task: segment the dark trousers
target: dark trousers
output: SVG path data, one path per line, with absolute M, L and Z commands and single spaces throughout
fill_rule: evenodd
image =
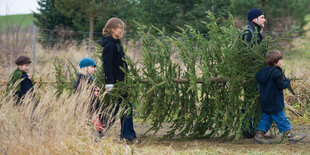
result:
M 120 115 L 121 121 L 121 136 L 120 134 L 121 139 L 125 138 L 126 139 L 130 141 L 131 141 L 136 138 L 136 133 L 134 129 L 133 122 L 133 115 L 132 104 L 129 102 L 125 107 L 124 112 Z M 103 126 L 104 125 L 107 125 L 107 129 L 109 129 L 115 122 L 115 117 L 118 113 L 120 108 L 121 102 L 122 104 L 122 99 L 119 99 L 117 103 L 112 106 L 110 110 L 107 111 L 107 114 L 102 121 Z

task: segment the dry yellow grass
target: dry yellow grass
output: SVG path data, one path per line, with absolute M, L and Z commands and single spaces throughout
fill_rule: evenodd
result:
M 0 94 L 0 152 L 7 154 L 71 154 L 75 153 L 90 154 L 99 154 L 103 153 L 110 154 L 130 154 L 131 150 L 129 146 L 123 144 L 112 136 L 111 138 L 98 139 L 94 127 L 90 124 L 91 119 L 87 111 L 90 103 L 88 90 L 83 90 L 83 93 L 70 95 L 66 92 L 57 99 L 51 87 L 47 86 L 45 89 L 35 89 L 35 96 L 27 95 L 23 101 L 22 106 L 14 106 L 15 102 L 11 96 L 4 93 Z M 35 109 L 34 106 L 38 99 L 41 100 Z
M 309 152 L 309 143 L 302 143 L 298 145 L 276 144 L 265 146 L 252 144 L 252 140 L 242 140 L 234 142 L 228 141 L 227 142 L 217 141 L 213 139 L 203 140 L 191 140 L 183 139 L 167 140 L 161 141 L 156 137 L 149 136 L 145 137 L 141 143 L 137 145 L 127 145 L 119 141 L 117 134 L 109 133 L 101 139 L 97 139 L 97 135 L 94 132 L 94 127 L 90 125 L 90 120 L 87 111 L 87 105 L 90 104 L 88 90 L 83 90 L 84 93 L 70 95 L 65 93 L 58 98 L 53 94 L 53 90 L 49 85 L 43 88 L 35 89 L 36 97 L 40 102 L 33 112 L 33 108 L 35 100 L 32 96 L 28 95 L 25 99 L 22 106 L 14 106 L 14 102 L 12 98 L 4 93 L 0 94 L 0 153 L 3 154 L 246 154 L 250 153 L 279 154 L 305 153 Z M 143 131 L 139 128 L 137 132 Z
M 81 58 L 86 57 L 93 57 L 94 53 L 90 53 L 87 49 L 85 44 L 78 46 L 76 44 L 72 44 L 71 46 L 59 48 L 48 49 L 44 49 L 41 45 L 37 45 L 36 52 L 35 73 L 35 79 L 39 79 L 40 78 L 44 79 L 44 81 L 50 81 L 54 80 L 55 69 L 53 65 L 54 61 L 55 63 L 55 58 L 58 57 L 63 60 L 67 61 L 67 59 L 69 60 L 78 67 L 78 63 Z M 5 69 L 3 65 L 0 68 L 0 76 L 2 81 L 6 81 L 8 79 L 8 75 L 13 72 L 13 71 L 16 67 L 14 63 L 14 59 L 8 59 L 5 61 L 9 61 L 10 66 L 5 66 Z M 33 56 L 32 51 L 28 51 L 24 54 L 27 54 L 33 61 Z M 31 66 L 30 72 L 32 75 L 32 68 Z M 99 60 L 95 61 L 100 64 Z
M 288 114 L 292 117 L 298 122 L 303 123 L 309 123 L 310 119 L 309 120 L 310 112 L 310 47 L 309 43 L 310 35 L 310 14 L 305 18 L 308 22 L 304 29 L 308 30 L 302 37 L 296 38 L 293 42 L 294 47 L 292 51 L 288 51 L 285 53 L 284 66 L 287 76 L 287 77 L 291 78 L 295 77 L 301 80 L 292 81 L 291 83 L 296 94 L 295 96 L 290 93 L 287 90 L 285 94 L 285 99 L 288 104 L 291 108 L 295 109 L 295 113 L 299 113 L 303 110 L 303 117 L 297 117 L 291 113 Z

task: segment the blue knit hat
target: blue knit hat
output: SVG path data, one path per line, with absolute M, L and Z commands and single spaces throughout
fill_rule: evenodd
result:
M 256 18 L 264 14 L 262 10 L 254 8 L 253 8 L 249 10 L 248 13 L 248 21 L 251 21 Z
M 95 61 L 91 58 L 85 57 L 86 58 L 82 58 L 79 63 L 79 67 L 82 68 L 90 66 L 95 66 L 96 67 L 97 66 Z

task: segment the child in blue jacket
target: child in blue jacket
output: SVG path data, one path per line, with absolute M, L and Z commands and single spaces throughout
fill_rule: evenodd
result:
M 283 54 L 279 51 L 274 50 L 267 52 L 265 58 L 267 66 L 263 67 L 256 75 L 255 77 L 259 83 L 260 95 L 262 115 L 261 119 L 257 128 L 257 132 L 254 138 L 254 143 L 265 144 L 270 144 L 271 142 L 265 139 L 264 135 L 270 128 L 273 122 L 275 122 L 280 132 L 284 134 L 288 139 L 289 143 L 295 143 L 303 139 L 305 136 L 304 134 L 296 135 L 292 132 L 290 123 L 285 114 L 284 109 L 284 100 L 283 89 L 288 88 L 290 83 L 290 79 L 284 77 L 282 72 L 281 67 L 283 63 Z
M 99 91 L 101 89 L 97 88 L 99 87 L 93 86 L 94 79 L 92 75 L 94 74 L 97 65 L 96 62 L 91 58 L 85 57 L 80 60 L 79 64 L 80 70 L 79 68 L 78 78 L 76 82 L 75 87 L 76 91 L 80 91 L 86 88 L 91 87 L 91 106 L 90 104 L 88 110 L 92 116 L 92 114 L 94 114 L 99 111 L 99 117 L 96 117 L 93 121 L 92 119 L 92 124 L 94 124 L 97 129 L 99 133 L 99 136 L 102 137 L 103 135 L 103 130 L 104 126 L 102 125 L 104 121 L 103 122 L 102 112 L 103 107 L 99 107 L 102 106 L 100 101 L 98 97 Z

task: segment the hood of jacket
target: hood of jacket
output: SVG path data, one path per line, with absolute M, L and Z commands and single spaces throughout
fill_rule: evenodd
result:
M 260 84 L 265 85 L 266 85 L 268 81 L 271 77 L 272 75 L 272 71 L 278 68 L 275 66 L 266 66 L 264 67 L 257 73 L 255 77 Z

